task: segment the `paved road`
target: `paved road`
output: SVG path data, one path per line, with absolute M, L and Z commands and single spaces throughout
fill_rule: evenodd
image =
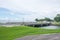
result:
M 14 39 L 17 40 L 60 40 L 60 33 L 56 34 L 49 34 L 37 35 L 27 36 L 20 38 Z

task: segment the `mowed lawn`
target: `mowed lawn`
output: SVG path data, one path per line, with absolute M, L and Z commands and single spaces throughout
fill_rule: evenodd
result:
M 33 35 L 38 34 L 42 34 L 55 33 L 60 33 L 60 29 L 47 29 L 37 28 L 24 26 L 19 26 L 9 27 L 5 27 L 1 26 L 0 29 L 0 40 L 14 40 L 16 38 L 22 37 L 28 35 Z

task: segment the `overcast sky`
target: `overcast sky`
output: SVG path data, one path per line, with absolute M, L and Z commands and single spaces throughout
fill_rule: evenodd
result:
M 0 0 L 0 8 L 3 8 L 7 9 L 11 11 L 8 15 L 12 15 L 7 17 L 7 15 L 4 15 L 7 13 L 3 14 L 5 13 L 1 14 L 0 12 L 0 15 L 4 16 L 3 15 L 5 16 L 3 17 L 0 16 L 0 19 L 4 19 L 8 20 L 6 19 L 11 20 L 18 20 L 22 21 L 23 17 L 25 21 L 34 21 L 35 18 L 42 18 L 47 17 L 52 18 L 58 13 L 59 15 L 60 11 L 60 0 Z

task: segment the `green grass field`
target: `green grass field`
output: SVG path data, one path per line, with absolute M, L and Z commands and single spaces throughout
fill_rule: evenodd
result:
M 1 25 L 0 30 L 0 40 L 12 40 L 16 38 L 22 37 L 28 35 L 33 35 L 38 34 L 42 34 L 55 33 L 60 33 L 60 29 L 44 29 L 31 27 L 24 26 L 20 26 L 8 27 L 2 27 Z

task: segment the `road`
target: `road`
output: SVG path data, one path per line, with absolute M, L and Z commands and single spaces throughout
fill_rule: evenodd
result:
M 36 35 L 26 36 L 21 38 L 17 38 L 14 40 L 60 40 L 60 33 L 56 34 L 46 34 Z

